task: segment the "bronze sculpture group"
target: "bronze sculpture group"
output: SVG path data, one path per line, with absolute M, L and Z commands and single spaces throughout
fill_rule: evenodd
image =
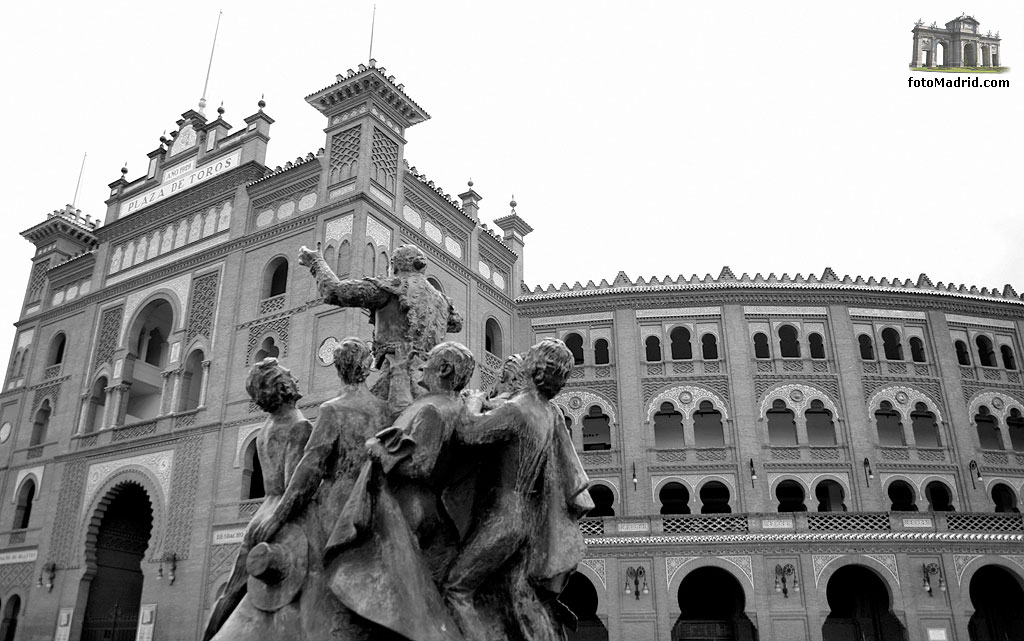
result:
M 426 282 L 424 257 L 418 248 L 405 244 L 394 252 L 392 278 L 337 279 L 318 251 L 300 249 L 300 263 L 309 267 L 327 304 L 368 309 L 375 328 L 372 350 L 362 339 L 346 338 L 335 350 L 333 361 L 343 385 L 339 396 L 322 404 L 314 426 L 294 406 L 300 397 L 295 378 L 272 357 L 253 366 L 245 388 L 268 417 L 256 441 L 265 479 L 266 499 L 250 523 L 225 590 L 213 608 L 203 639 L 304 639 L 442 641 L 557 641 L 576 618 L 557 598 L 585 551 L 577 522 L 593 505 L 586 490 L 588 482 L 568 434 L 562 413 L 551 401 L 564 386 L 574 362 L 563 342 L 549 338 L 506 360 L 493 389 L 474 393 L 466 389 L 475 368 L 474 356 L 464 345 L 443 338 L 462 329 L 462 320 L 449 299 Z M 372 367 L 382 372 L 371 390 L 365 385 Z

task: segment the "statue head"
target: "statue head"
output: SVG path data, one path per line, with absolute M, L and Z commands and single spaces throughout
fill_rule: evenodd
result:
M 523 374 L 523 365 L 524 359 L 522 354 L 513 354 L 506 358 L 502 365 L 501 371 L 498 380 L 488 394 L 489 397 L 493 397 L 503 393 L 514 393 L 519 391 L 524 387 Z
M 298 390 L 297 381 L 288 369 L 281 366 L 276 358 L 268 357 L 257 363 L 251 368 L 246 381 L 246 391 L 259 408 L 267 412 L 273 412 L 285 405 L 293 405 L 302 397 Z
M 420 385 L 432 392 L 459 392 L 468 384 L 476 365 L 475 359 L 471 351 L 460 343 L 453 341 L 447 341 L 439 344 L 429 351 L 425 361 L 420 368 L 423 375 Z
M 333 362 L 340 378 L 345 385 L 356 385 L 365 381 L 369 375 L 372 356 L 371 348 L 368 343 L 356 337 L 346 337 L 335 349 L 333 355 Z
M 421 273 L 425 270 L 427 263 L 425 256 L 417 246 L 410 244 L 406 244 L 398 247 L 395 251 L 392 258 L 392 273 L 396 275 L 403 273 Z
M 573 356 L 562 340 L 549 338 L 541 340 L 528 351 L 523 364 L 523 374 L 534 385 L 541 396 L 548 400 L 552 399 L 560 392 L 568 378 L 574 364 Z

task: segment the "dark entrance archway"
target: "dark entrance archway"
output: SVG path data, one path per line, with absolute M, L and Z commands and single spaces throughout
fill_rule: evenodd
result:
M 672 628 L 671 641 L 758 641 L 757 630 L 744 612 L 745 596 L 741 585 L 729 572 L 716 567 L 701 567 L 688 574 L 681 582 L 677 593 L 680 615 Z
M 0 640 L 5 641 L 13 641 L 17 632 L 18 620 L 21 608 L 21 599 L 17 594 L 10 596 L 3 609 L 3 617 L 0 621 Z
M 831 611 L 822 627 L 823 641 L 905 641 L 905 629 L 890 609 L 890 593 L 884 581 L 868 568 L 855 564 L 838 569 L 828 580 L 826 595 Z
M 1006 569 L 999 566 L 989 565 L 979 569 L 971 579 L 969 590 L 971 602 L 976 609 L 969 622 L 970 641 L 1001 641 L 1007 639 L 1024 639 L 1024 613 L 1020 607 L 1024 602 L 1024 590 L 1019 579 Z
M 583 574 L 576 572 L 569 579 L 559 598 L 577 617 L 578 623 L 576 632 L 569 631 L 567 637 L 568 641 L 608 641 L 608 632 L 604 624 L 597 615 L 598 601 L 598 594 L 592 582 Z
M 84 581 L 88 581 L 88 594 L 83 622 L 81 641 L 130 641 L 135 638 L 144 578 L 140 567 L 149 543 L 153 521 L 153 509 L 148 495 L 140 485 L 127 481 L 112 489 L 101 503 L 102 516 L 98 528 L 88 538 L 86 555 L 88 567 Z

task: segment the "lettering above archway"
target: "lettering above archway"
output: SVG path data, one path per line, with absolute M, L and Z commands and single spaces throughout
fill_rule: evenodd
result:
M 729 418 L 727 406 L 723 399 L 714 392 L 702 386 L 690 385 L 681 385 L 672 387 L 662 391 L 648 403 L 645 414 L 647 422 L 652 422 L 654 414 L 664 402 L 669 402 L 688 418 L 692 418 L 693 413 L 699 406 L 702 401 L 707 400 L 711 402 L 715 409 L 721 413 L 724 420 Z
M 785 384 L 777 386 L 765 393 L 760 406 L 760 419 L 764 419 L 767 411 L 772 405 L 775 400 L 781 400 L 798 415 L 802 415 L 811 405 L 812 401 L 819 400 L 831 412 L 834 419 L 839 417 L 838 408 L 827 393 L 807 384 L 793 384 Z

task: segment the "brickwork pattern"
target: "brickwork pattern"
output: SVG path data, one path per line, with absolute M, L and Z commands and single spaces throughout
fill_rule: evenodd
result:
M 212 338 L 213 329 L 212 325 L 218 298 L 219 273 L 215 272 L 193 279 L 190 307 L 187 324 L 186 339 L 186 345 L 199 336 Z
M 118 306 L 104 311 L 101 317 L 99 334 L 97 342 L 92 370 L 97 370 L 104 364 L 112 362 L 114 354 L 117 349 L 117 345 L 123 319 L 124 307 Z
M 373 132 L 371 157 L 372 169 L 372 178 L 382 186 L 394 193 L 396 186 L 399 146 L 392 139 L 379 130 L 375 128 Z
M 165 553 L 173 552 L 181 559 L 187 559 L 190 551 L 196 494 L 200 478 L 200 460 L 202 452 L 203 435 L 195 435 L 179 441 L 175 453 L 175 460 L 170 497 L 168 528 L 164 545 Z
M 55 513 L 61 517 L 55 519 L 52 529 L 49 548 L 49 557 L 60 569 L 78 567 L 78 556 L 74 549 L 80 517 L 80 506 L 82 502 L 82 494 L 86 484 L 87 462 L 84 458 L 66 462 L 63 473 Z
M 361 134 L 361 126 L 356 126 L 337 134 L 332 138 L 330 158 L 330 179 L 332 183 L 347 179 L 355 174 L 358 159 Z

